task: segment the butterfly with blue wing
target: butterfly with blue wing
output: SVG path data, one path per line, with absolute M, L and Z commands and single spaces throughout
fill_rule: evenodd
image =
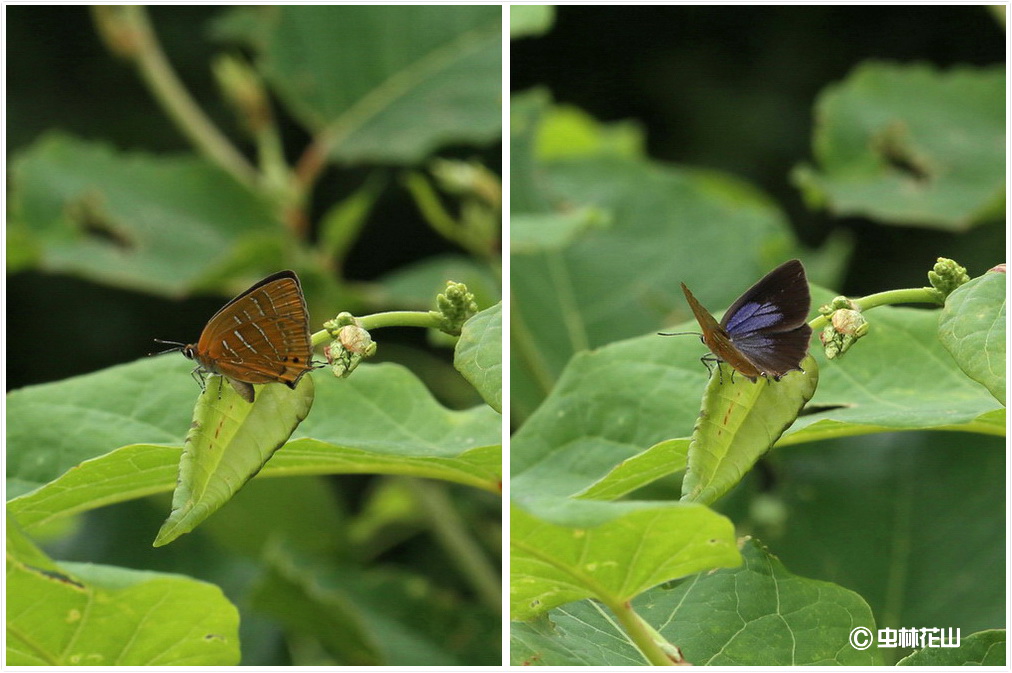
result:
M 685 296 L 702 330 L 701 339 L 713 354 L 702 358 L 703 362 L 726 362 L 736 371 L 754 382 L 761 376 L 778 381 L 789 371 L 802 369 L 800 365 L 807 353 L 812 330 L 806 322 L 811 303 L 810 293 L 804 268 L 799 260 L 795 259 L 784 263 L 770 272 L 742 294 L 728 309 L 720 323 L 697 301 L 685 284 L 681 284 Z

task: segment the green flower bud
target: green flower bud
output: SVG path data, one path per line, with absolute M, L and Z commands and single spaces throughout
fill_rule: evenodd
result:
M 465 284 L 448 281 L 446 290 L 437 296 L 437 310 L 430 313 L 440 321 L 439 330 L 458 337 L 465 321 L 478 312 L 478 308 L 473 294 L 469 292 Z
M 836 311 L 842 309 L 856 310 L 857 308 L 856 304 L 848 298 L 844 296 L 837 296 L 828 304 L 822 306 L 818 309 L 820 313 L 825 316 L 830 316 Z
M 965 268 L 950 259 L 939 257 L 932 270 L 928 272 L 928 279 L 939 298 L 939 303 L 944 303 L 945 298 L 955 289 L 970 280 Z

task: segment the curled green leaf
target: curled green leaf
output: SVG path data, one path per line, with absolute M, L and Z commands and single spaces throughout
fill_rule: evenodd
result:
M 792 371 L 777 382 L 761 379 L 754 383 L 738 375 L 732 382 L 730 372 L 721 376 L 719 371 L 711 377 L 693 433 L 688 453 L 688 465 L 682 488 L 682 501 L 712 503 L 733 487 L 765 452 L 770 448 L 797 417 L 801 409 L 814 394 L 818 379 L 819 369 L 813 357 L 809 354 L 802 362 L 803 371 Z

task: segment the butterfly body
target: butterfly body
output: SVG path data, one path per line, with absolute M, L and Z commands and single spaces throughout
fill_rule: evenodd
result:
M 791 370 L 801 370 L 800 362 L 806 356 L 812 331 L 806 322 L 811 300 L 804 268 L 799 260 L 790 260 L 770 272 L 744 293 L 729 307 L 720 323 L 701 305 L 683 283 L 681 288 L 702 330 L 702 341 L 712 353 L 716 362 L 726 362 L 738 372 L 753 381 L 762 376 L 778 380 Z
M 176 344 L 183 355 L 197 363 L 196 374 L 211 373 L 223 376 L 245 400 L 252 403 L 255 397 L 253 384 L 280 382 L 293 389 L 304 374 L 313 369 L 311 340 L 308 313 L 298 278 L 293 271 L 282 271 L 262 280 L 226 304 L 209 320 L 196 344 Z

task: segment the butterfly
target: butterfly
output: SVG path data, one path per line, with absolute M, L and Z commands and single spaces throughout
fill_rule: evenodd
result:
M 298 277 L 293 271 L 285 270 L 263 279 L 227 303 L 209 320 L 196 344 L 157 340 L 155 341 L 175 346 L 163 352 L 178 351 L 198 364 L 193 373 L 204 389 L 203 376 L 209 372 L 223 376 L 243 399 L 252 404 L 255 398 L 254 384 L 281 382 L 293 390 L 304 373 L 314 369 L 308 312 Z
M 800 362 L 807 355 L 812 329 L 806 322 L 811 302 L 804 266 L 794 258 L 771 271 L 747 290 L 727 309 L 720 323 L 699 303 L 683 282 L 681 286 L 687 301 L 702 329 L 701 340 L 713 354 L 702 357 L 703 364 L 726 362 L 736 371 L 754 382 L 761 376 L 778 380 L 791 370 L 802 370 Z

